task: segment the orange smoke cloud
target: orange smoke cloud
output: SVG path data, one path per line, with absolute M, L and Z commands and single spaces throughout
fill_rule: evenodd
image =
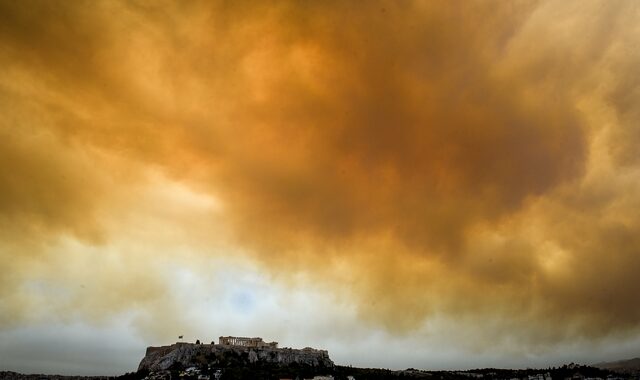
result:
M 638 5 L 632 2 L 603 2 L 490 4 L 473 2 L 394 3 L 283 3 L 270 7 L 246 3 L 23 3 L 2 2 L 0 60 L 6 68 L 0 79 L 3 114 L 11 116 L 1 124 L 0 160 L 0 222 L 16 224 L 36 241 L 69 233 L 92 244 L 113 239 L 101 229 L 95 215 L 112 216 L 136 205 L 115 202 L 109 188 L 126 192 L 128 179 L 152 166 L 197 191 L 219 198 L 234 242 L 275 273 L 305 272 L 331 281 L 358 304 L 362 318 L 398 331 L 413 330 L 434 314 L 478 322 L 505 320 L 503 332 L 529 341 L 558 339 L 575 335 L 600 336 L 637 327 L 639 312 L 633 271 L 640 263 L 636 191 L 638 90 L 638 54 L 628 48 L 638 37 Z M 5 295 L 19 280 L 2 283 Z M 3 263 L 17 258 L 4 254 Z

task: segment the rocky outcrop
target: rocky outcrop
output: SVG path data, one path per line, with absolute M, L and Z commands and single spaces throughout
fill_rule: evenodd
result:
M 283 365 L 287 365 L 295 363 L 317 367 L 333 367 L 334 363 L 330 359 L 327 351 L 311 349 L 272 348 L 268 347 L 254 348 L 235 346 L 204 344 L 177 343 L 170 346 L 154 347 L 148 347 L 146 354 L 140 363 L 138 370 L 146 370 L 152 372 L 162 371 L 179 366 L 184 368 L 206 364 L 213 364 L 223 366 L 225 361 L 238 360 L 251 364 L 261 362 Z

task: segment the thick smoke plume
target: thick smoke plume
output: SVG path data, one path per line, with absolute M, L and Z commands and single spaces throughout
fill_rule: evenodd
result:
M 0 107 L 4 116 L 0 121 L 0 263 L 12 273 L 0 279 L 0 324 L 22 319 L 33 306 L 16 292 L 49 257 L 45 248 L 66 237 L 90 245 L 104 245 L 117 238 L 109 225 L 149 203 L 130 195 L 143 194 L 151 170 L 220 202 L 220 209 L 206 217 L 176 219 L 180 239 L 196 240 L 200 248 L 223 241 L 245 251 L 277 277 L 302 272 L 327 283 L 356 304 L 363 320 L 403 333 L 423 326 L 432 316 L 445 317 L 465 325 L 494 326 L 489 333 L 530 342 L 550 342 L 576 337 L 596 338 L 637 329 L 640 319 L 637 271 L 640 266 L 639 168 L 640 64 L 640 6 L 636 1 L 515 2 L 281 2 L 270 6 L 247 2 L 75 2 L 3 1 L 0 5 Z M 106 295 L 103 310 L 120 311 L 130 306 L 157 308 L 164 291 L 161 279 L 141 270 L 154 256 L 126 256 L 131 265 L 111 267 L 122 276 L 149 276 L 140 292 L 110 292 L 116 285 L 109 276 L 98 276 L 94 299 Z M 61 314 L 81 310 L 82 294 Z M 210 234 L 201 231 L 208 223 L 227 226 Z M 146 235 L 150 242 L 166 235 L 160 230 Z

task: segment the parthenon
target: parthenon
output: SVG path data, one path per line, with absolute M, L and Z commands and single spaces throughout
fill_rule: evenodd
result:
M 258 337 L 251 338 L 245 337 L 237 337 L 229 336 L 225 337 L 221 336 L 219 338 L 219 345 L 232 345 L 245 347 L 258 348 L 268 347 L 273 348 L 277 348 L 278 344 L 277 342 L 264 342 L 262 338 Z

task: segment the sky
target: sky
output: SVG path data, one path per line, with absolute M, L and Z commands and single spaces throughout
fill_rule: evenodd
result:
M 528 1 L 122 1 L 0 0 L 0 370 L 42 373 L 115 375 L 135 370 L 147 346 L 173 343 L 183 334 L 186 341 L 211 341 L 222 335 L 259 336 L 284 346 L 326 348 L 337 364 L 386 368 L 461 369 L 480 367 L 544 367 L 572 362 L 587 363 L 640 356 L 640 3 L 634 0 Z

